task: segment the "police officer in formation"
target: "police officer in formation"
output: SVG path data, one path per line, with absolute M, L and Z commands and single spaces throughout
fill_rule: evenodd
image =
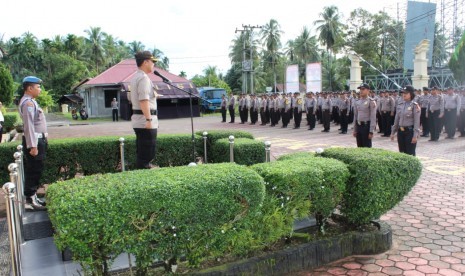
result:
M 419 96 L 419 98 L 415 100 L 417 101 L 421 108 L 420 124 L 422 128 L 422 133 L 421 137 L 429 137 L 430 131 L 428 119 L 427 114 L 428 104 L 429 106 L 430 89 L 427 87 L 423 87 L 423 95 Z
M 221 121 L 222 123 L 226 122 L 226 117 L 227 101 L 226 97 L 223 93 L 220 107 L 221 109 L 222 121 Z
M 293 106 L 292 104 L 293 109 L 294 121 L 294 129 L 299 129 L 301 124 L 302 116 L 302 111 L 303 105 L 302 107 L 303 102 L 301 98 L 300 99 L 300 94 L 299 92 L 295 92 L 294 94 L 293 101 Z
M 443 98 L 439 92 L 439 87 L 434 86 L 431 91 L 431 95 L 429 98 L 427 110 L 426 115 L 429 121 L 429 127 L 431 135 L 430 141 L 438 141 L 439 137 L 442 127 L 440 120 L 444 115 L 444 102 Z
M 314 98 L 314 93 L 312 92 L 308 92 L 306 96 L 305 103 L 306 117 L 308 126 L 309 126 L 308 130 L 312 130 L 315 128 L 316 122 L 316 118 L 317 104 L 317 100 L 318 99 Z
M 403 91 L 403 100 L 398 106 L 397 111 L 392 129 L 391 140 L 394 140 L 395 135 L 397 132 L 397 139 L 398 143 L 399 151 L 400 152 L 415 156 L 416 145 L 420 132 L 420 124 L 421 108 L 419 104 L 413 101 L 415 97 L 415 89 L 411 86 L 406 86 Z
M 377 107 L 375 99 L 368 97 L 370 90 L 370 86 L 365 83 L 358 87 L 360 90 L 360 99 L 355 102 L 354 111 L 354 129 L 353 136 L 356 137 L 357 145 L 359 147 L 372 147 L 372 142 L 373 134 L 376 124 L 376 111 Z
M 457 117 L 460 117 L 461 98 L 459 95 L 455 94 L 453 88 L 449 87 L 447 91 L 446 95 L 444 95 L 444 122 L 445 128 L 447 135 L 446 139 L 454 139 L 457 126 Z
M 250 105 L 250 111 L 251 125 L 255 125 L 258 120 L 258 119 L 259 102 L 255 94 L 251 94 Z
M 22 83 L 24 94 L 19 103 L 19 110 L 24 126 L 24 133 L 22 143 L 24 151 L 24 164 L 25 176 L 24 195 L 26 199 L 25 208 L 26 211 L 41 211 L 46 210 L 46 202 L 37 197 L 36 192 L 41 184 L 40 180 L 44 169 L 44 163 L 46 156 L 46 151 L 48 146 L 47 137 L 48 137 L 45 114 L 35 100 L 41 92 L 41 88 L 42 80 L 34 76 L 28 76 L 23 79 Z
M 235 95 L 231 95 L 231 96 L 228 103 L 228 109 L 230 116 L 230 122 L 228 123 L 234 123 L 235 121 L 235 114 L 236 100 L 234 96 Z

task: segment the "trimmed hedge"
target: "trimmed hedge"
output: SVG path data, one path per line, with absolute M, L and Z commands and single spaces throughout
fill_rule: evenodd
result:
M 349 176 L 349 172 L 345 164 L 336 160 L 324 158 L 306 157 L 296 156 L 296 158 L 287 160 L 268 163 L 258 164 L 250 167 L 255 170 L 264 178 L 266 183 L 267 195 L 277 198 L 285 214 L 286 220 L 285 224 L 291 227 L 295 219 L 303 218 L 308 215 L 309 211 L 315 216 L 320 227 L 324 227 L 324 223 L 339 203 L 345 188 L 345 184 Z
M 14 129 L 16 125 L 20 123 L 21 121 L 21 119 L 18 113 L 16 112 L 14 113 L 8 113 L 4 114 L 4 123 L 2 124 L 3 128 L 3 130 L 5 133 L 10 131 Z
M 313 157 L 316 155 L 312 152 L 296 152 L 298 153 L 294 153 L 286 154 L 282 155 L 276 159 L 278 161 L 282 161 L 294 159 L 303 157 L 304 158 L 308 158 Z
M 104 273 L 117 255 L 123 252 L 133 253 L 136 258 L 138 273 L 142 273 L 157 259 L 173 264 L 182 256 L 186 257 L 190 265 L 196 266 L 202 258 L 210 256 L 222 256 L 232 245 L 225 241 L 235 241 L 238 235 L 235 226 L 249 216 L 257 216 L 262 204 L 265 192 L 263 179 L 253 170 L 234 164 L 213 164 L 194 167 L 163 168 L 156 170 L 141 170 L 115 174 L 97 175 L 55 183 L 48 188 L 47 195 L 49 215 L 56 231 L 55 241 L 59 249 L 69 248 L 82 266 L 95 272 Z
M 404 198 L 415 184 L 421 175 L 422 166 L 419 160 L 415 157 L 401 153 L 394 152 L 380 149 L 366 148 L 331 148 L 325 150 L 321 155 L 325 157 L 333 158 L 341 161 L 347 164 L 351 174 L 343 200 L 342 213 L 347 217 L 348 221 L 354 224 L 359 225 L 368 224 L 370 220 L 377 219 L 382 215 L 392 208 Z
M 229 138 L 230 135 L 232 135 L 236 138 L 245 138 L 254 139 L 254 137 L 251 133 L 243 131 L 237 130 L 205 130 L 201 131 L 197 131 L 195 134 L 201 137 L 203 137 L 203 131 L 207 131 L 208 135 L 207 136 L 207 161 L 210 162 L 211 157 L 209 156 L 213 156 L 212 153 L 212 146 L 216 141 L 220 139 Z M 203 138 L 200 138 L 202 145 L 199 149 L 198 151 L 200 156 L 204 157 L 204 153 Z
M 78 173 L 88 175 L 99 173 L 110 173 L 120 171 L 121 166 L 120 161 L 120 148 L 119 137 L 94 137 L 90 138 L 49 139 L 49 147 L 45 164 L 45 168 L 42 179 L 42 183 L 49 183 L 72 178 Z M 157 154 L 155 162 L 161 167 L 186 165 L 193 161 L 192 154 L 192 140 L 191 135 L 187 134 L 176 135 L 159 135 L 157 139 Z M 126 169 L 130 170 L 135 168 L 136 151 L 135 146 L 135 136 L 125 136 L 125 157 Z M 9 163 L 14 162 L 13 155 L 19 142 L 0 144 L 0 168 L 7 168 Z M 3 183 L 9 180 L 8 170 L 1 170 L 0 179 Z M 196 137 L 196 143 L 201 138 Z M 196 145 L 196 149 L 199 149 L 199 145 Z
M 251 165 L 264 162 L 265 160 L 265 146 L 263 142 L 246 138 L 239 138 L 234 140 L 234 162 L 238 164 L 245 165 Z M 226 138 L 217 140 L 212 146 L 212 153 L 210 158 L 214 163 L 229 162 L 230 160 L 230 146 L 228 137 Z

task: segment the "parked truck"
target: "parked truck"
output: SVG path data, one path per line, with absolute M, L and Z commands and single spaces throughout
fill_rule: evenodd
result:
M 198 88 L 199 94 L 202 99 L 207 100 L 205 101 L 201 101 L 201 108 L 202 112 L 209 112 L 207 111 L 213 112 L 221 109 L 221 105 L 222 97 L 223 95 L 227 96 L 227 93 L 225 89 L 221 88 L 205 87 L 200 87 L 202 88 Z

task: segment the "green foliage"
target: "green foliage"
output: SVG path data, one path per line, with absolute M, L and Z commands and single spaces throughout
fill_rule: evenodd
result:
M 44 89 L 42 89 L 42 90 L 38 97 L 36 98 L 37 102 L 41 108 L 45 109 L 46 108 L 54 106 L 55 104 L 52 97 L 49 93 L 49 92 Z
M 281 156 L 277 158 L 277 161 L 293 160 L 299 158 L 306 158 L 313 157 L 316 155 L 312 152 L 296 152 L 298 153 L 293 153 L 281 155 Z
M 212 155 L 212 146 L 216 141 L 220 139 L 227 138 L 231 135 L 235 137 L 236 138 L 245 138 L 254 139 L 253 135 L 251 133 L 243 131 L 237 130 L 201 130 L 203 131 L 198 131 L 195 133 L 198 137 L 199 136 L 203 137 L 203 132 L 207 131 L 208 135 L 207 136 L 207 157 L 209 161 Z M 201 139 L 201 146 L 197 147 L 198 150 L 201 156 L 205 155 L 204 154 L 203 138 L 199 138 Z M 229 157 L 229 153 L 228 151 L 228 155 Z
M 22 121 L 18 113 L 14 112 L 15 113 L 8 113 L 4 114 L 4 118 L 5 120 L 3 124 L 2 123 L 5 132 L 8 132 L 15 128 L 15 126 L 21 123 Z
M 239 138 L 234 140 L 234 162 L 238 164 L 245 165 L 250 165 L 265 162 L 265 147 L 263 142 L 251 139 L 245 138 Z M 212 146 L 212 150 L 211 159 L 214 163 L 229 162 L 230 160 L 230 144 L 228 138 L 224 138 L 216 141 Z
M 278 199 L 286 218 L 285 225 L 292 227 L 293 220 L 304 217 L 310 212 L 315 216 L 320 227 L 324 227 L 325 220 L 330 216 L 342 197 L 345 187 L 346 182 L 349 177 L 349 172 L 345 164 L 339 161 L 331 159 L 317 158 L 307 154 L 290 156 L 281 161 L 259 164 L 252 166 L 265 180 L 266 184 L 267 194 L 274 198 Z
M 13 100 L 14 88 L 14 82 L 11 74 L 7 67 L 2 63 L 0 61 L 0 102 L 1 102 L 6 106 L 7 106 L 11 104 Z
M 196 266 L 202 258 L 213 256 L 223 256 L 224 252 L 233 246 L 230 242 L 238 239 L 239 231 L 236 226 L 247 226 L 241 222 L 257 215 L 263 201 L 265 191 L 263 179 L 252 170 L 233 164 L 217 164 L 192 167 L 165 168 L 156 170 L 142 170 L 116 174 L 97 175 L 56 183 L 50 186 L 47 193 L 49 216 L 55 228 L 55 241 L 59 249 L 69 247 L 82 266 L 96 272 L 103 272 L 119 253 L 126 252 L 134 254 L 138 271 L 143 271 L 156 260 L 176 260 L 184 255 L 191 266 Z
M 197 88 L 198 87 L 203 87 L 207 86 L 211 87 L 222 88 L 226 90 L 228 94 L 229 93 L 231 92 L 231 89 L 229 85 L 224 81 L 215 76 L 211 76 L 210 79 L 206 76 L 202 76 L 196 75 L 191 80 Z
M 348 221 L 354 224 L 359 225 L 368 224 L 370 220 L 377 219 L 386 212 L 391 209 L 404 198 L 415 184 L 421 175 L 422 167 L 420 161 L 415 157 L 401 153 L 393 152 L 381 149 L 363 148 L 331 148 L 325 150 L 321 156 L 337 159 L 347 164 L 351 175 L 345 192 L 343 198 L 342 212 L 347 217 Z
M 455 79 L 460 82 L 465 83 L 465 32 L 464 32 L 462 37 L 458 43 L 456 48 L 449 62 L 449 66 L 452 71 L 454 74 Z

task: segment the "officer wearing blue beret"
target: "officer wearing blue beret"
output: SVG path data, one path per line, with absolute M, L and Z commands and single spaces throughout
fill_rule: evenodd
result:
M 42 175 L 44 167 L 44 161 L 46 156 L 47 144 L 47 136 L 48 136 L 45 116 L 35 99 L 41 94 L 41 86 L 42 80 L 34 76 L 28 76 L 23 79 L 22 83 L 24 94 L 19 103 L 19 111 L 21 115 L 24 126 L 24 133 L 22 142 L 24 151 L 24 159 L 25 179 L 24 194 L 26 198 L 25 211 L 39 211 L 46 210 L 45 202 L 37 197 L 36 192 L 41 184 L 40 179 Z

